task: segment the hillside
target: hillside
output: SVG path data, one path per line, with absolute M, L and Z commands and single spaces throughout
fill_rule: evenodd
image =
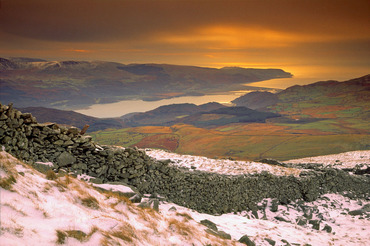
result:
M 156 109 L 142 113 L 133 114 L 129 117 L 125 116 L 124 123 L 125 127 L 150 126 L 169 126 L 182 123 L 188 124 L 200 127 L 212 127 L 230 124 L 232 123 L 251 122 L 265 122 L 266 119 L 278 117 L 281 115 L 273 113 L 257 111 L 243 107 L 227 107 L 217 103 L 207 103 L 199 106 L 192 104 L 173 104 L 159 107 Z
M 343 82 L 319 82 L 303 86 L 294 86 L 276 94 L 261 92 L 250 93 L 237 100 L 243 105 L 260 108 L 266 112 L 280 114 L 281 117 L 266 117 L 265 123 L 247 122 L 241 121 L 229 114 L 221 114 L 216 109 L 217 114 L 205 113 L 199 113 L 180 118 L 173 122 L 168 127 L 148 126 L 129 128 L 91 133 L 94 139 L 107 144 L 113 144 L 125 146 L 135 146 L 165 149 L 179 153 L 186 154 L 203 155 L 209 157 L 230 157 L 243 160 L 253 160 L 265 158 L 272 158 L 282 160 L 328 154 L 332 154 L 356 150 L 368 150 L 370 146 L 370 129 L 369 120 L 370 104 L 369 75 Z M 232 108 L 222 108 L 221 110 L 232 110 Z
M 265 122 L 267 119 L 279 117 L 281 115 L 273 113 L 256 111 L 245 107 L 225 107 L 206 112 L 202 112 L 185 117 L 177 120 L 172 123 L 174 124 L 183 123 L 191 125 L 198 127 L 211 127 L 222 126 L 234 123 L 259 122 Z
M 190 115 L 198 113 L 203 112 L 211 111 L 216 109 L 226 107 L 218 103 L 212 102 L 214 103 L 209 103 L 197 106 L 198 105 L 188 103 L 184 104 L 174 104 L 162 106 L 152 110 L 143 113 L 139 113 L 133 114 L 128 117 L 124 116 L 125 125 L 130 126 L 160 125 L 169 125 L 177 120 Z
M 0 166 L 1 242 L 7 245 L 53 245 L 57 244 L 76 245 L 258 245 L 266 246 L 272 244 L 317 245 L 330 245 L 333 241 L 345 245 L 367 245 L 369 236 L 370 206 L 368 199 L 370 191 L 369 181 L 370 151 L 359 151 L 331 156 L 313 157 L 309 164 L 302 160 L 294 160 L 283 163 L 271 160 L 260 162 L 246 162 L 205 158 L 200 156 L 185 156 L 163 151 L 100 145 L 88 136 L 82 136 L 76 128 L 61 126 L 55 123 L 41 124 L 30 113 L 22 113 L 11 106 L 0 105 Z M 20 161 L 12 156 L 25 160 Z
M 365 119 L 369 119 L 370 103 L 370 74 L 362 77 L 341 82 L 335 81 L 323 81 L 301 86 L 298 85 L 290 87 L 278 93 L 274 94 L 267 92 L 252 92 L 238 98 L 233 101 L 236 105 L 254 108 L 264 108 L 264 110 L 282 114 L 294 119 L 311 118 L 323 118 L 356 117 L 360 117 Z
M 258 81 L 277 78 L 288 78 L 293 75 L 280 69 L 258 69 L 228 68 L 220 69 L 201 67 L 160 64 L 132 64 L 128 65 L 112 62 L 95 61 L 91 62 L 83 61 L 42 61 L 35 59 L 10 59 L 0 58 L 0 99 L 2 103 L 16 102 L 17 107 L 37 106 L 64 109 L 79 108 L 95 104 L 116 102 L 122 100 L 144 100 L 149 101 L 184 96 L 190 96 L 229 92 L 229 91 L 246 89 L 245 84 Z
M 270 92 L 266 92 L 254 91 L 255 92 L 251 92 L 233 100 L 232 103 L 233 103 L 237 106 L 242 106 L 247 107 L 253 109 L 263 109 L 269 106 L 276 104 L 279 100 L 278 96 L 275 94 Z
M 369 244 L 370 218 L 369 200 L 355 199 L 338 194 L 326 194 L 319 197 L 315 202 L 306 202 L 299 200 L 282 205 L 273 199 L 264 199 L 258 203 L 258 209 L 254 211 L 245 211 L 214 216 L 209 214 L 198 212 L 162 199 L 149 196 L 141 198 L 139 202 L 127 197 L 137 193 L 130 187 L 124 184 L 94 184 L 60 173 L 56 174 L 51 171 L 43 174 L 5 152 L 0 150 L 0 190 L 1 242 L 6 245 L 154 245 L 247 245 L 259 245 L 263 246 L 276 245 L 330 245 L 334 242 L 339 245 L 362 246 Z M 219 165 L 217 160 L 210 160 L 214 166 L 210 166 L 200 157 L 183 156 L 162 152 L 150 151 L 158 159 L 171 160 L 181 165 L 199 165 L 195 168 L 217 169 L 217 172 L 223 172 L 226 166 Z M 320 163 L 330 161 L 334 163 L 355 163 L 346 167 L 355 167 L 356 163 L 370 163 L 369 152 L 353 152 L 338 156 L 315 158 Z M 80 174 L 79 179 L 87 177 Z M 51 163 L 39 163 L 46 166 Z M 255 164 L 255 170 L 260 168 Z
M 72 126 L 75 126 L 81 129 L 87 124 L 89 125 L 87 132 L 97 131 L 112 128 L 122 128 L 124 122 L 118 118 L 109 118 L 103 119 L 89 116 L 78 113 L 71 111 L 60 110 L 51 108 L 37 107 L 28 107 L 26 108 L 19 108 L 19 110 L 25 113 L 30 113 L 37 118 L 39 122 L 43 123 L 50 122 Z

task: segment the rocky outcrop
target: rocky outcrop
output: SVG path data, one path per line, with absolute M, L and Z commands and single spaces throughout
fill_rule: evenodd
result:
M 43 164 L 57 172 L 63 170 L 72 172 L 76 174 L 86 174 L 92 177 L 94 183 L 117 182 L 122 182 L 136 187 L 141 194 L 158 194 L 167 199 L 181 205 L 203 212 L 214 214 L 218 214 L 236 211 L 250 210 L 254 211 L 258 209 L 256 204 L 264 198 L 276 198 L 277 203 L 286 204 L 293 200 L 300 199 L 307 201 L 312 201 L 322 194 L 334 192 L 345 192 L 349 195 L 360 197 L 369 197 L 370 191 L 370 177 L 365 175 L 350 175 L 347 171 L 332 169 L 318 169 L 302 172 L 300 177 L 286 176 L 275 176 L 269 173 L 237 175 L 223 175 L 174 166 L 170 161 L 158 161 L 146 155 L 145 151 L 134 148 L 128 148 L 100 146 L 88 136 L 82 136 L 77 128 L 68 128 L 54 124 L 39 124 L 31 114 L 21 112 L 13 108 L 11 104 L 8 106 L 0 104 L 0 143 L 6 151 L 36 167 Z

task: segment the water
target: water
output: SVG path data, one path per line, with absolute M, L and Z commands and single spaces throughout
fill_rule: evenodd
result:
M 74 111 L 83 114 L 100 118 L 119 117 L 129 113 L 138 112 L 143 112 L 151 110 L 164 105 L 186 103 L 192 103 L 197 105 L 204 104 L 210 102 L 216 102 L 224 104 L 230 104 L 231 101 L 240 96 L 251 91 L 239 91 L 237 92 L 231 92 L 226 94 L 218 95 L 193 96 L 181 97 L 174 98 L 157 101 L 128 100 L 116 102 L 117 103 L 101 104 L 95 104 L 85 109 L 76 110 Z
M 174 98 L 157 101 L 128 100 L 116 102 L 117 103 L 101 104 L 95 104 L 85 109 L 75 110 L 76 112 L 100 118 L 119 117 L 129 113 L 138 112 L 145 112 L 164 105 L 184 103 L 192 103 L 198 105 L 210 102 L 217 102 L 222 104 L 231 105 L 231 101 L 247 93 L 251 92 L 251 90 L 245 90 L 241 91 L 225 92 L 224 94 L 216 95 L 192 96 Z M 284 89 L 290 86 L 307 84 L 319 81 L 321 79 L 309 78 L 283 78 L 281 79 L 276 79 L 246 84 L 244 85 L 248 86 L 265 87 L 267 88 Z

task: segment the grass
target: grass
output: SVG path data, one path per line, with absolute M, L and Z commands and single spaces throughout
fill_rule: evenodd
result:
M 94 209 L 98 209 L 100 208 L 98 200 L 94 197 L 90 195 L 89 195 L 86 197 L 81 199 L 81 203 L 86 207 Z
M 187 221 L 192 220 L 194 219 L 190 216 L 192 215 L 188 215 L 190 214 L 183 212 L 185 213 L 181 213 L 177 212 L 176 214 L 177 216 L 181 216 L 185 218 L 186 220 Z
M 46 175 L 46 179 L 51 180 L 56 180 L 57 178 L 57 177 L 56 173 L 52 170 L 48 170 L 45 175 Z
M 7 190 L 11 191 L 12 187 L 13 184 L 16 183 L 16 180 L 14 176 L 12 175 L 10 175 L 10 176 L 6 178 L 2 178 L 0 181 L 0 187 Z
M 84 232 L 80 230 L 56 230 L 56 235 L 57 237 L 56 244 L 65 244 L 66 242 L 66 238 L 69 237 L 77 239 L 80 243 L 88 241 L 95 232 L 99 231 L 99 230 L 96 226 L 92 227 L 89 233 L 87 234 Z
M 193 234 L 194 228 L 187 223 L 185 223 L 176 219 L 177 218 L 169 218 L 168 221 L 168 226 L 171 231 L 179 233 L 181 235 L 185 236 L 189 236 L 189 237 Z

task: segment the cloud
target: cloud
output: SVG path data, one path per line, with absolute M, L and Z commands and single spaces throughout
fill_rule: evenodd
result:
M 0 12 L 0 51 L 3 56 L 30 56 L 56 60 L 65 59 L 108 60 L 129 63 L 170 63 L 186 65 L 211 66 L 221 66 L 231 64 L 238 64 L 246 66 L 293 68 L 308 66 L 337 66 L 341 70 L 344 66 L 353 67 L 361 67 L 361 71 L 366 71 L 369 66 L 370 18 L 368 12 L 370 8 L 370 1 L 366 0 L 210 0 L 51 0 L 2 0 Z
M 289 0 L 230 1 L 210 0 L 156 0 L 106 0 L 102 1 L 98 0 L 3 0 L 0 18 L 0 27 L 2 31 L 25 37 L 36 39 L 69 42 L 89 42 L 140 39 L 149 39 L 153 36 L 157 36 L 163 33 L 172 33 L 176 35 L 199 28 L 219 25 L 224 26 L 240 26 L 267 29 L 279 32 L 292 32 L 300 34 L 308 33 L 318 35 L 324 35 L 337 34 L 369 37 L 369 19 L 367 11 L 370 7 L 369 1 L 317 0 L 303 1 Z

